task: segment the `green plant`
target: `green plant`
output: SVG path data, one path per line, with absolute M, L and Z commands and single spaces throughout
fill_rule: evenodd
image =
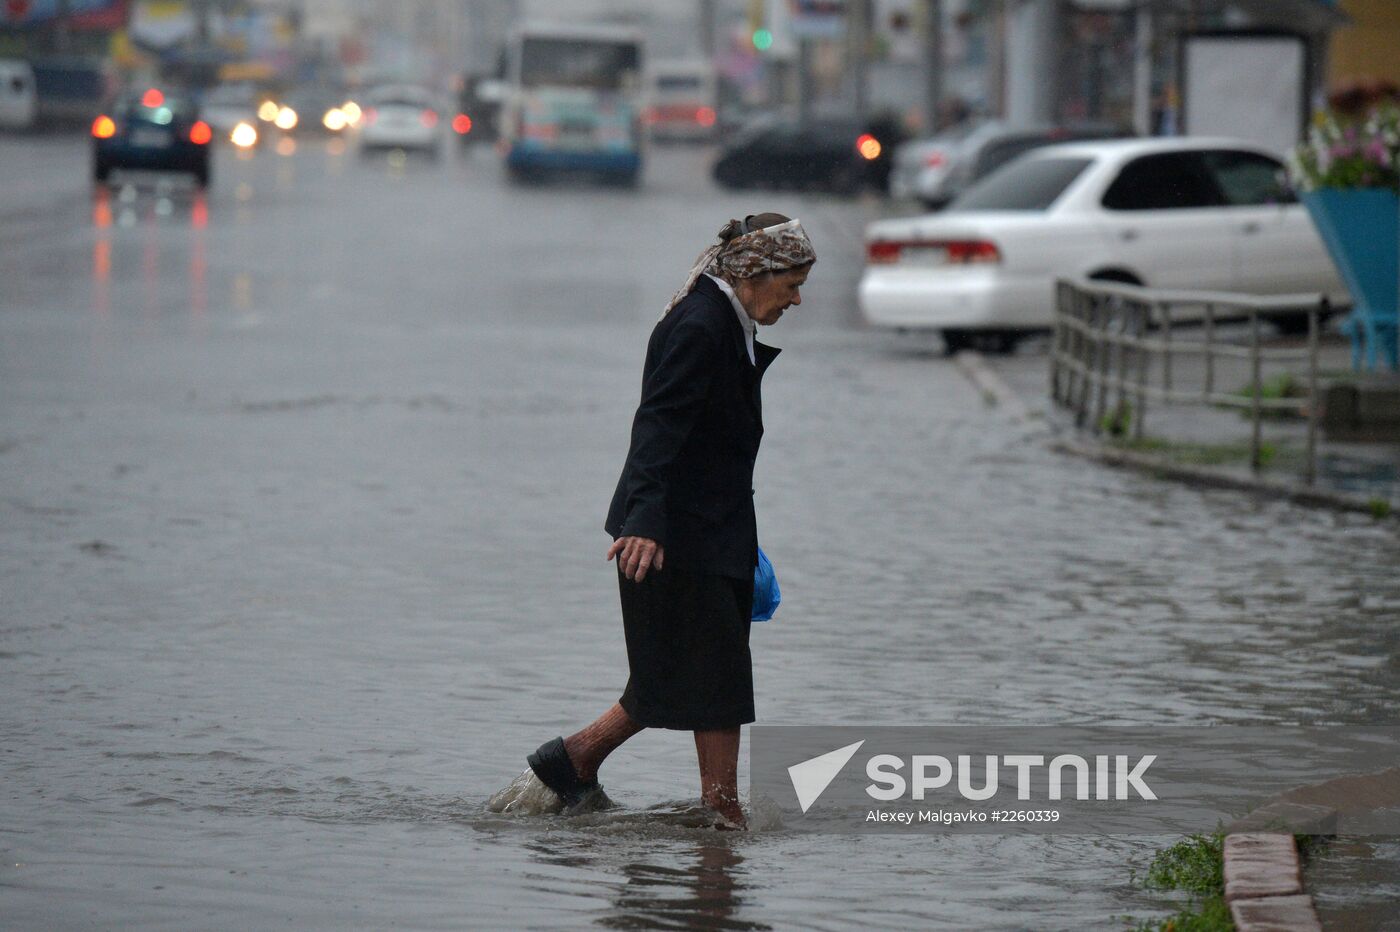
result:
M 1260 398 L 1270 400 L 1301 400 L 1309 397 L 1306 382 L 1290 373 L 1284 372 L 1263 380 L 1260 386 Z M 1261 410 L 1261 416 L 1265 419 L 1284 419 L 1300 417 L 1300 412 L 1286 409 L 1267 409 Z M 1231 393 L 1247 404 L 1252 401 L 1255 391 L 1255 384 L 1251 382 Z M 1219 405 L 1237 410 L 1245 417 L 1251 417 L 1249 408 L 1241 408 L 1237 405 Z
M 1132 423 L 1133 411 L 1131 403 L 1124 401 L 1116 405 L 1114 409 L 1103 416 L 1100 421 L 1100 431 L 1118 439 L 1126 436 Z
M 1245 442 L 1214 444 L 1173 441 L 1160 438 L 1146 437 L 1139 439 L 1122 441 L 1116 445 L 1121 448 L 1137 452 L 1156 454 L 1171 462 L 1187 465 L 1215 466 L 1249 462 L 1251 446 Z M 1275 444 L 1263 443 L 1260 448 L 1261 466 L 1268 467 L 1279 458 L 1279 449 Z
M 1147 920 L 1133 927 L 1134 932 L 1233 932 L 1236 928 L 1225 900 L 1218 896 L 1209 898 L 1179 911 L 1171 916 L 1158 920 Z
M 1303 192 L 1324 189 L 1400 189 L 1400 107 L 1393 100 L 1380 103 L 1365 113 L 1353 116 L 1334 110 L 1324 112 L 1317 117 L 1307 139 L 1291 153 L 1289 169 L 1293 181 Z
M 1132 927 L 1137 932 L 1226 932 L 1236 929 L 1224 898 L 1223 857 L 1224 830 L 1218 830 L 1214 833 L 1192 835 L 1154 855 L 1142 879 L 1144 888 L 1155 890 L 1181 890 L 1194 895 L 1190 904 L 1165 919 L 1143 921 Z
M 1388 499 L 1377 497 L 1370 498 L 1367 504 L 1370 512 L 1373 517 L 1379 519 L 1383 519 L 1389 517 L 1392 512 L 1392 505 Z
M 1195 834 L 1157 853 L 1153 858 L 1144 877 L 1144 885 L 1150 889 L 1169 890 L 1177 889 L 1195 893 L 1224 893 L 1223 866 L 1224 831 L 1218 831 L 1212 835 Z
M 1327 836 L 1301 834 L 1294 833 L 1294 838 L 1301 862 L 1305 865 L 1326 851 L 1330 842 Z

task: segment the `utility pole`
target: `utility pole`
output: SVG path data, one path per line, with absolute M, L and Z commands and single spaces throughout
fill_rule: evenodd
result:
M 805 128 L 811 124 L 813 105 L 813 92 L 811 75 L 812 69 L 812 40 L 803 34 L 798 40 L 797 86 L 799 110 L 799 124 Z
M 71 5 L 70 0 L 58 0 L 56 6 L 54 30 L 53 32 L 55 49 L 59 54 L 66 55 L 72 51 L 71 12 Z
M 856 117 L 862 121 L 866 118 L 869 107 L 869 49 L 871 32 L 870 25 L 870 0 L 847 0 L 848 47 L 851 58 L 851 72 L 854 83 L 853 96 L 853 107 Z
M 1007 30 L 1006 25 L 1006 0 L 993 0 L 990 12 L 991 21 L 990 26 L 987 92 L 988 108 L 990 115 L 999 119 L 1004 119 L 1006 115 L 1006 88 L 1007 84 L 1006 63 Z
M 1063 27 L 1064 6 L 1059 0 L 1021 0 L 1010 5 L 1007 37 L 1007 120 L 1015 127 L 1055 122 L 1059 100 L 1058 63 Z
M 923 22 L 924 96 L 925 131 L 930 136 L 942 130 L 941 107 L 944 94 L 943 81 L 945 67 L 943 37 L 943 0 L 925 0 Z
M 1139 135 L 1148 136 L 1153 134 L 1152 113 L 1153 16 L 1150 4 L 1144 0 L 1136 9 L 1136 26 L 1134 72 L 1134 128 Z
M 698 17 L 698 28 L 700 36 L 701 54 L 706 61 L 714 60 L 716 49 L 715 33 L 716 27 L 716 0 L 699 0 Z

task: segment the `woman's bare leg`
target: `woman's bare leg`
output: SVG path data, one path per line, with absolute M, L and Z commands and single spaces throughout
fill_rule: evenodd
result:
M 564 739 L 565 750 L 580 779 L 588 782 L 596 779 L 599 768 L 606 757 L 632 736 L 643 730 L 644 726 L 637 724 L 620 705 L 616 703 L 589 726 Z
M 740 744 L 740 727 L 694 732 L 700 773 L 703 802 L 740 827 L 746 827 L 746 821 L 740 805 L 737 784 L 737 767 Z

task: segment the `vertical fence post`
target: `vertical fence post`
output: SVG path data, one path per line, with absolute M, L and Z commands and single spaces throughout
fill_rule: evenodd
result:
M 1161 326 L 1163 335 L 1163 387 L 1165 392 L 1171 393 L 1173 384 L 1172 361 L 1172 306 L 1170 302 L 1164 301 L 1159 304 L 1162 314 Z
M 1214 393 L 1215 377 L 1215 349 L 1214 345 L 1215 331 L 1215 324 L 1214 303 L 1205 303 L 1205 346 L 1204 353 L 1205 370 L 1204 399 L 1208 404 L 1209 396 Z
M 1116 379 L 1117 397 L 1114 422 L 1120 431 L 1126 432 L 1126 425 L 1123 420 L 1127 409 L 1127 371 L 1128 341 L 1130 337 L 1130 324 L 1135 316 L 1137 301 L 1133 300 L 1124 302 L 1117 329 L 1117 352 Z
M 1062 406 L 1071 411 L 1076 383 L 1077 341 L 1077 329 L 1076 325 L 1081 297 L 1078 285 L 1073 285 L 1070 291 L 1066 307 L 1064 341 L 1063 349 L 1065 360 L 1065 368 L 1062 387 Z
M 1325 319 L 1330 310 L 1330 299 L 1323 295 L 1319 307 L 1309 311 L 1308 358 L 1308 418 L 1306 448 L 1305 483 L 1312 486 L 1316 480 L 1316 440 L 1319 412 L 1318 372 L 1319 350 L 1319 335 L 1321 320 Z
M 1251 409 L 1252 428 L 1251 443 L 1251 470 L 1257 474 L 1261 468 L 1262 367 L 1260 341 L 1260 315 L 1256 308 L 1250 310 L 1250 344 L 1251 366 L 1253 387 Z
M 1110 331 L 1116 308 L 1120 299 L 1115 296 L 1105 296 L 1101 304 L 1101 315 L 1097 325 L 1097 339 L 1095 359 L 1095 409 L 1093 429 L 1096 434 L 1102 432 L 1106 411 L 1108 380 L 1110 369 L 1111 337 Z
M 1057 406 L 1060 402 L 1060 363 L 1061 341 L 1063 331 L 1062 320 L 1068 287 L 1067 283 L 1061 279 L 1056 281 L 1056 297 L 1055 301 L 1050 374 L 1050 393 L 1052 401 Z
M 1093 370 L 1089 366 L 1089 357 L 1091 357 L 1091 336 L 1089 332 L 1098 313 L 1099 296 L 1090 291 L 1085 291 L 1081 317 L 1079 321 L 1079 381 L 1074 401 L 1074 426 L 1082 428 L 1089 415 L 1089 376 Z
M 1150 351 L 1140 343 L 1145 339 L 1151 318 L 1152 304 L 1145 301 L 1140 305 L 1136 326 L 1136 336 L 1139 341 L 1137 365 L 1137 408 L 1134 419 L 1134 440 L 1141 441 L 1143 437 L 1146 402 L 1146 389 L 1150 359 Z

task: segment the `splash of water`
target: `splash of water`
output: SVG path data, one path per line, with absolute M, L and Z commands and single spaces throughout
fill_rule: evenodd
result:
M 542 815 L 562 813 L 573 815 L 594 812 L 614 808 L 614 804 L 599 786 L 590 791 L 574 806 L 565 811 L 563 802 L 558 795 L 541 781 L 531 769 L 527 768 L 506 786 L 493 795 L 487 803 L 488 810 L 497 813 L 528 815 Z

